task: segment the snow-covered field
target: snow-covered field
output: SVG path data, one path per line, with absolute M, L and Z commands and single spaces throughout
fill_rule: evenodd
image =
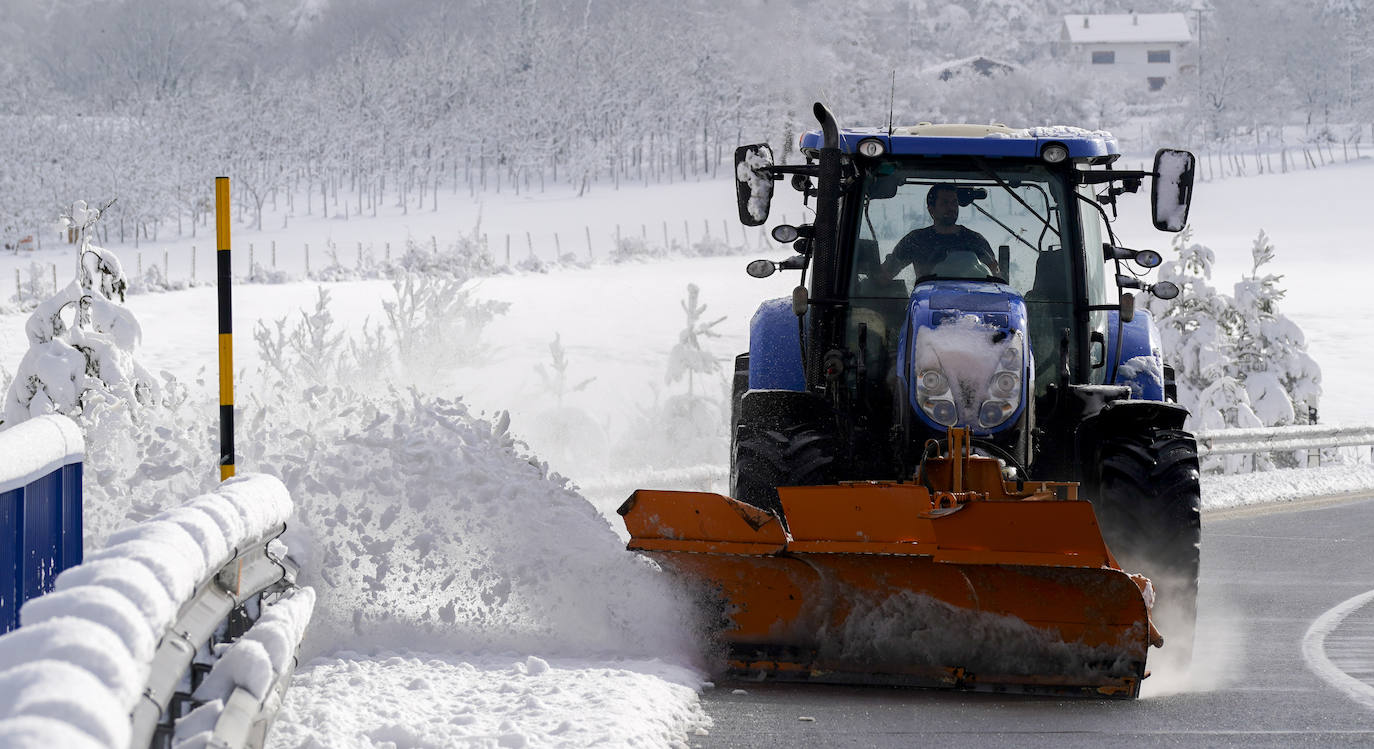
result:
M 749 235 L 749 254 L 731 257 L 661 259 L 485 277 L 469 287 L 477 298 L 511 303 L 462 355 L 423 383 L 428 391 L 463 402 L 428 422 L 410 453 L 393 452 L 384 469 L 369 461 L 375 414 L 341 426 L 334 414 L 315 414 L 339 441 L 299 460 L 338 464 L 323 474 L 300 468 L 321 485 L 296 503 L 308 513 L 295 542 L 321 596 L 307 653 L 274 732 L 275 746 L 539 746 L 569 744 L 660 745 L 688 742 L 692 731 L 710 730 L 695 698 L 705 678 L 676 603 L 621 547 L 613 512 L 624 493 L 588 491 L 587 501 L 541 469 L 511 458 L 532 453 L 578 486 L 614 487 L 654 469 L 724 466 L 724 431 L 667 436 L 660 429 L 668 399 L 688 392 L 686 380 L 668 382 L 668 357 L 688 319 L 682 305 L 690 283 L 699 287 L 705 322 L 725 316 L 702 346 L 721 361 L 723 371 L 690 384 L 697 403 L 724 403 L 730 358 L 746 347 L 747 323 L 759 299 L 786 294 L 796 277 L 748 278 L 742 270 L 749 257 L 785 257 L 784 249 L 754 250 L 758 235 Z M 1215 284 L 1226 290 L 1248 267 L 1250 242 L 1261 228 L 1273 238 L 1288 294 L 1281 309 L 1303 327 L 1324 376 L 1323 422 L 1372 423 L 1374 410 L 1362 387 L 1374 331 L 1351 322 L 1374 317 L 1374 298 L 1363 291 L 1362 252 L 1370 242 L 1358 186 L 1374 174 L 1374 164 L 1200 184 L 1192 211 L 1196 240 L 1217 250 Z M 728 181 L 598 191 L 580 199 L 561 193 L 451 198 L 443 211 L 347 220 L 293 218 L 285 230 L 235 233 L 235 247 L 277 245 L 282 268 L 304 270 L 303 247 L 334 240 L 345 259 L 354 243 L 401 246 L 407 237 L 449 242 L 480 225 L 500 263 L 509 233 L 519 262 L 526 230 L 548 260 L 556 231 L 563 251 L 586 256 L 586 233 L 607 250 L 617 230 L 659 241 L 667 224 L 671 242 L 730 231 L 741 241 Z M 142 362 L 152 371 L 168 370 L 187 383 L 213 424 L 216 387 L 212 377 L 216 350 L 214 289 L 131 296 L 127 304 L 143 324 Z M 297 317 L 316 303 L 317 284 L 298 282 L 236 288 L 238 403 L 284 409 L 257 370 L 262 358 L 250 335 L 256 323 Z M 1365 469 L 1284 473 L 1282 480 L 1210 479 L 1203 490 L 1209 507 L 1230 506 L 1374 486 L 1374 475 Z M 334 322 L 351 335 L 384 318 L 383 304 L 396 295 L 390 281 L 328 283 Z M 1169 236 L 1149 230 L 1144 198 L 1123 201 L 1122 238 L 1128 246 L 1165 248 Z M 24 350 L 22 315 L 0 315 L 0 365 L 13 372 Z M 0 255 L 0 279 L 8 281 L 32 259 L 71 266 L 70 250 L 49 248 L 31 258 Z M 509 411 L 511 434 L 528 446 L 506 446 L 499 433 L 475 427 L 461 407 L 497 422 Z M 247 445 L 239 468 L 249 471 L 297 465 Z M 561 393 L 550 346 L 556 335 L 566 358 Z M 368 519 L 392 505 L 411 508 L 394 523 Z M 784 192 L 775 203 L 776 215 L 796 214 L 794 194 Z M 452 457 L 437 453 L 444 430 L 457 430 Z M 209 270 L 208 233 L 199 240 L 201 278 Z M 370 475 L 368 471 L 409 472 L 414 481 Z M 427 411 L 408 423 L 392 413 L 396 430 L 415 428 Z M 168 246 L 185 261 L 192 239 Z M 130 267 L 129 248 L 112 247 Z

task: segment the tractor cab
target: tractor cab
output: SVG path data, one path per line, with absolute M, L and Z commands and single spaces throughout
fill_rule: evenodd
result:
M 775 228 L 774 238 L 793 243 L 810 284 L 794 293 L 792 312 L 804 319 L 787 387 L 823 396 L 852 442 L 900 445 L 895 458 L 851 443 L 853 478 L 899 477 L 910 468 L 922 443 L 957 425 L 1025 470 L 1035 461 L 1034 429 L 1043 435 L 1057 418 L 1082 419 L 1081 401 L 1115 397 L 1122 361 L 1158 354 L 1149 320 L 1135 324 L 1134 290 L 1154 291 L 1125 260 L 1147 268 L 1159 263 L 1158 253 L 1122 249 L 1112 235 L 1106 209 L 1115 211 L 1117 197 L 1151 180 L 1156 227 L 1181 230 L 1191 195 L 1192 155 L 1162 149 L 1151 172 L 1113 169 L 1121 154 L 1109 133 L 1065 127 L 1014 129 L 998 125 L 939 125 L 830 131 L 824 126 L 800 137 L 806 165 L 775 165 L 766 146 L 745 146 L 737 151 L 737 194 L 742 222 L 756 226 L 766 220 L 774 180 L 787 176 L 816 214 L 813 223 Z M 751 364 L 748 389 L 778 388 L 777 362 Z M 1160 284 L 1159 296 L 1177 292 Z M 760 337 L 778 341 L 775 329 Z M 1162 364 L 1156 388 L 1163 391 Z

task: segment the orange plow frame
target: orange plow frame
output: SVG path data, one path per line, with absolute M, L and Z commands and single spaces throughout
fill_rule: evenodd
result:
M 856 683 L 897 683 L 930 686 L 1132 697 L 1138 695 L 1149 645 L 1162 643 L 1149 618 L 1148 580 L 1122 572 L 1104 544 L 1090 503 L 1077 499 L 1075 484 L 1044 482 L 1018 484 L 1003 482 L 997 461 L 968 454 L 965 434 L 951 432 L 950 456 L 926 461 L 927 483 L 857 482 L 823 486 L 778 488 L 787 529 L 770 512 L 712 493 L 638 490 L 619 508 L 631 537 L 629 548 L 647 554 L 692 581 L 705 583 L 723 606 L 728 622 L 719 633 L 729 648 L 729 671 L 735 675 Z

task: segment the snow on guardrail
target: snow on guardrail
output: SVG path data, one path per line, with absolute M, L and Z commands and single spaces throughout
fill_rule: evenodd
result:
M 1374 446 L 1374 425 L 1350 426 L 1332 426 L 1319 424 L 1277 427 L 1219 430 L 1199 432 L 1196 436 L 1200 455 L 1213 455 L 1310 450 L 1341 447 Z
M 267 548 L 282 531 L 293 506 L 284 485 L 273 476 L 249 475 L 225 481 L 216 490 L 111 536 L 104 549 L 89 555 L 86 562 L 59 575 L 53 593 L 29 601 L 21 611 L 22 627 L 0 638 L 0 747 L 147 746 L 177 691 L 189 691 L 189 666 L 198 653 L 209 654 L 209 641 L 231 610 L 275 584 L 292 581 L 292 571 Z M 291 626 L 261 633 L 279 652 L 283 635 L 298 642 L 308 617 L 296 610 L 314 597 L 303 588 L 286 600 L 300 600 L 291 610 Z

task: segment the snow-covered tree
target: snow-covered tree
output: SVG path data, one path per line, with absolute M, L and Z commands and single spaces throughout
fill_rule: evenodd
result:
M 1234 285 L 1234 297 L 1222 294 L 1210 284 L 1214 255 L 1211 249 L 1191 241 L 1191 229 L 1186 229 L 1173 240 L 1179 258 L 1162 265 L 1159 278 L 1177 283 L 1183 292 L 1173 300 L 1148 299 L 1147 304 L 1158 323 L 1166 359 L 1175 369 L 1180 401 L 1193 411 L 1192 425 L 1197 429 L 1266 426 L 1306 423 L 1315 415 L 1321 392 L 1321 370 L 1308 353 L 1301 329 L 1279 311 L 1278 302 L 1282 299 L 1281 276 L 1263 272 L 1275 256 L 1274 245 L 1262 230 L 1252 245 L 1252 270 Z
M 119 410 L 135 421 L 141 408 L 158 403 L 160 395 L 157 381 L 133 356 L 143 334 L 135 316 L 120 304 L 127 282 L 117 256 L 92 242 L 93 229 L 103 210 L 88 207 L 84 201 L 77 201 L 64 219 L 81 237 L 77 279 L 37 306 L 24 327 L 30 345 L 6 393 L 2 420 L 9 426 L 31 417 L 54 412 L 76 417 L 104 408 Z

